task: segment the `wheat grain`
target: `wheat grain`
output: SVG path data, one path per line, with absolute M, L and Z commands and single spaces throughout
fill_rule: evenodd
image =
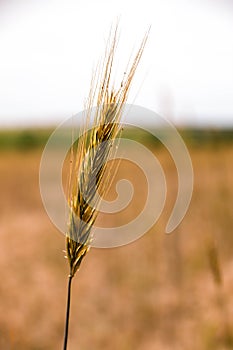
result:
M 98 214 L 98 208 L 100 203 L 98 193 L 103 194 L 106 189 L 106 181 L 103 181 L 106 171 L 106 164 L 110 156 L 112 144 L 119 134 L 121 129 L 120 121 L 131 83 L 145 46 L 148 34 L 146 34 L 128 72 L 124 73 L 124 77 L 118 89 L 110 86 L 113 63 L 117 40 L 117 26 L 114 33 L 110 36 L 102 71 L 99 81 L 95 84 L 93 79 L 87 104 L 86 117 L 87 123 L 76 152 L 72 152 L 69 201 L 70 210 L 69 223 L 69 227 L 66 239 L 67 247 L 67 255 L 70 266 L 70 273 L 72 277 L 80 266 L 83 258 L 88 251 L 92 237 L 91 230 Z M 87 130 L 90 125 L 91 114 L 96 99 L 96 106 L 94 114 L 94 126 L 88 134 Z

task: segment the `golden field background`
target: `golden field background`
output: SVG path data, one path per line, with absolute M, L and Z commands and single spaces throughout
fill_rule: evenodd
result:
M 170 236 L 163 233 L 176 197 L 177 185 L 177 176 L 174 163 L 165 149 L 149 139 L 144 140 L 158 157 L 166 175 L 168 194 L 164 212 L 149 233 L 130 245 L 113 249 L 91 249 L 76 276 L 73 283 L 69 341 L 68 350 L 171 350 L 218 350 L 233 349 L 233 177 L 233 144 L 228 136 L 228 143 L 215 137 L 196 138 L 198 131 L 192 137 L 188 134 L 186 138 L 194 169 L 194 189 L 191 205 L 182 223 Z M 68 267 L 64 256 L 65 238 L 54 227 L 47 216 L 41 202 L 38 183 L 40 159 L 47 133 L 40 133 L 41 144 L 31 133 L 22 133 L 20 138 L 14 132 L 0 135 L 0 269 L 0 349 L 35 350 L 62 349 Z M 131 179 L 136 189 L 132 204 L 122 213 L 115 216 L 101 216 L 98 221 L 100 225 L 126 222 L 139 213 L 146 196 L 146 189 L 143 174 L 130 163 L 125 162 L 119 168 L 117 177 Z M 108 198 L 115 195 L 114 184 Z

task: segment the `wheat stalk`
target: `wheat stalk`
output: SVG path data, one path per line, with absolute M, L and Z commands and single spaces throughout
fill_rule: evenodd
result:
M 66 237 L 66 248 L 70 271 L 68 283 L 67 311 L 66 316 L 66 322 L 64 342 L 64 350 L 67 348 L 70 305 L 71 282 L 83 259 L 89 249 L 92 238 L 91 231 L 98 214 L 98 209 L 100 202 L 100 196 L 96 193 L 103 194 L 106 190 L 106 165 L 110 157 L 113 142 L 119 135 L 121 128 L 120 122 L 124 105 L 126 102 L 130 86 L 147 41 L 148 33 L 144 37 L 141 44 L 129 69 L 125 72 L 119 88 L 115 90 L 114 86 L 110 86 L 118 33 L 118 25 L 110 35 L 106 49 L 104 62 L 98 80 L 94 77 L 92 81 L 86 111 L 86 125 L 78 144 L 76 153 L 72 148 L 68 199 L 70 208 L 68 230 Z M 89 133 L 88 131 L 94 104 L 96 105 L 94 113 L 94 126 Z

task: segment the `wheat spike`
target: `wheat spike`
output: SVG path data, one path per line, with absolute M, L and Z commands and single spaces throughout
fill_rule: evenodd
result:
M 105 55 L 102 71 L 99 75 L 99 79 L 93 78 L 92 82 L 86 110 L 86 126 L 82 136 L 78 144 L 77 152 L 71 151 L 71 164 L 69 192 L 68 198 L 70 209 L 68 228 L 66 239 L 66 244 L 67 256 L 70 267 L 70 276 L 73 277 L 75 273 L 79 268 L 82 261 L 89 249 L 92 237 L 91 230 L 98 214 L 99 201 L 99 197 L 96 197 L 96 192 L 103 194 L 106 188 L 106 164 L 109 158 L 112 143 L 118 136 L 121 129 L 120 122 L 124 105 L 126 102 L 130 86 L 147 41 L 148 33 L 145 36 L 134 59 L 130 68 L 125 74 L 118 90 L 110 86 L 113 64 L 117 41 L 117 26 L 110 36 Z M 91 114 L 94 104 L 96 104 L 94 115 L 94 126 L 89 133 L 87 130 L 90 125 Z

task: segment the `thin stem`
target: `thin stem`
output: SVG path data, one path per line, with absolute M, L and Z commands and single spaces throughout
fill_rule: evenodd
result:
M 66 317 L 65 329 L 64 336 L 64 341 L 63 350 L 66 350 L 67 348 L 68 335 L 69 325 L 70 306 L 71 294 L 71 284 L 73 276 L 71 275 L 69 275 L 68 278 L 68 285 L 67 300 Z

